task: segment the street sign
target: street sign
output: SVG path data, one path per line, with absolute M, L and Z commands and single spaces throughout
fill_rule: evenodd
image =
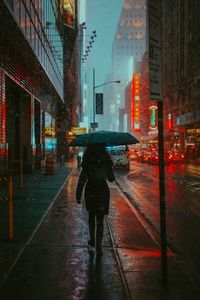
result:
M 161 40 L 161 1 L 159 0 L 149 0 L 148 3 L 148 25 L 149 55 L 149 64 L 150 86 L 150 99 L 153 100 L 162 100 L 162 53 L 161 49 L 162 45 Z
M 96 93 L 96 114 L 103 114 L 103 93 Z

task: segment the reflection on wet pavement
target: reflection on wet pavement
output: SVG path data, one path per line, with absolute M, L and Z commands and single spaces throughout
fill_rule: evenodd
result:
M 170 165 L 165 168 L 166 200 L 166 211 L 167 233 L 168 241 L 174 250 L 182 255 L 186 262 L 192 266 L 191 269 L 196 269 L 197 274 L 200 266 L 199 248 L 200 248 L 199 230 L 200 226 L 200 198 L 199 194 L 200 182 L 197 173 L 199 174 L 199 169 L 194 167 L 191 168 L 186 165 Z M 129 196 L 133 198 L 133 203 L 138 209 L 158 231 L 160 227 L 159 194 L 158 166 L 137 163 L 133 162 L 131 166 L 131 170 L 128 174 L 124 172 L 118 172 L 117 180 Z

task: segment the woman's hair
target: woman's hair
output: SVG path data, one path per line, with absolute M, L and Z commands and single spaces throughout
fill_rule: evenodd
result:
M 83 156 L 83 160 L 82 165 L 83 167 L 96 162 L 97 160 L 101 159 L 106 162 L 108 163 L 112 163 L 110 156 L 106 150 L 106 148 L 104 144 L 89 144 Z

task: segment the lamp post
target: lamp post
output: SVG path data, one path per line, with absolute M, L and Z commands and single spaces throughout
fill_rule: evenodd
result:
M 120 80 L 110 81 L 104 83 L 96 86 L 95 83 L 95 70 L 93 67 L 93 125 L 95 122 L 95 89 L 108 84 L 113 83 L 121 83 L 121 81 Z

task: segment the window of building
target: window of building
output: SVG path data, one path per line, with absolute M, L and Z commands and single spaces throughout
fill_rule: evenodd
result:
M 12 11 L 14 8 L 14 1 L 12 0 L 6 0 L 7 3 L 11 9 Z
M 20 23 L 20 1 L 18 0 L 14 0 L 14 13 L 16 20 L 18 23 L 19 25 Z
M 26 10 L 24 5 L 22 1 L 21 3 L 20 12 L 20 25 L 24 33 L 26 32 Z

